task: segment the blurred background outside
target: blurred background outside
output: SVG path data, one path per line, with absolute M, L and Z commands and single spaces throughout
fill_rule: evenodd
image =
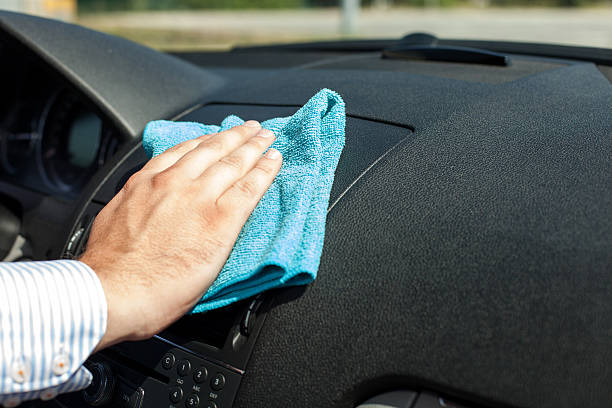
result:
M 237 45 L 244 45 L 360 38 L 398 38 L 410 32 L 428 32 L 444 38 L 480 39 L 553 43 L 612 48 L 612 0 L 325 0 L 0 0 L 0 8 L 62 19 L 128 38 L 152 47 L 165 50 L 186 50 L 227 49 Z

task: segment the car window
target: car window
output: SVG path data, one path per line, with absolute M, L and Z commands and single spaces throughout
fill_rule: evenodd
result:
M 225 50 L 240 45 L 319 41 L 323 40 L 397 38 L 411 32 L 427 32 L 446 39 L 472 39 L 552 43 L 612 48 L 612 0 L 370 0 L 366 1 L 350 0 L 337 1 L 329 0 L 49 0 L 41 1 L 1 0 L 0 7 L 8 9 L 68 20 L 99 30 L 125 37 L 154 48 L 166 50 Z

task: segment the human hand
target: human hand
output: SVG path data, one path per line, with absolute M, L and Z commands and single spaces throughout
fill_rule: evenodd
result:
M 262 157 L 262 153 L 274 142 L 274 133 L 262 129 L 259 123 L 251 121 L 230 130 L 184 142 L 153 158 L 139 172 L 135 173 L 95 219 L 85 253 L 80 259 L 94 270 L 100 279 L 108 303 L 108 320 L 106 332 L 96 351 L 125 340 L 139 340 L 153 336 L 189 311 L 213 282 L 225 263 L 244 224 L 280 169 L 282 158 L 277 150 L 271 149 Z

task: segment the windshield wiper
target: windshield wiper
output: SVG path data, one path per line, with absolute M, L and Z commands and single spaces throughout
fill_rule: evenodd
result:
M 481 49 L 468 47 L 444 45 L 438 45 L 438 38 L 432 35 L 421 33 L 416 33 L 405 36 L 391 48 L 387 48 L 382 51 L 382 58 L 393 59 L 418 60 L 452 62 L 478 64 L 502 66 L 506 66 L 510 65 L 511 60 L 509 56 L 502 54 Z

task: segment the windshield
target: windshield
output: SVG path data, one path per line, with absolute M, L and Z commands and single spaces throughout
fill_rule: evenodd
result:
M 121 36 L 158 49 L 167 50 L 225 50 L 236 46 L 329 40 L 399 38 L 408 33 L 425 32 L 447 39 L 473 39 L 549 43 L 612 48 L 612 0 L 372 0 L 368 1 L 348 0 L 341 1 L 323 0 L 43 0 L 36 1 L 0 0 L 0 5 L 4 8 L 69 20 L 102 31 Z

